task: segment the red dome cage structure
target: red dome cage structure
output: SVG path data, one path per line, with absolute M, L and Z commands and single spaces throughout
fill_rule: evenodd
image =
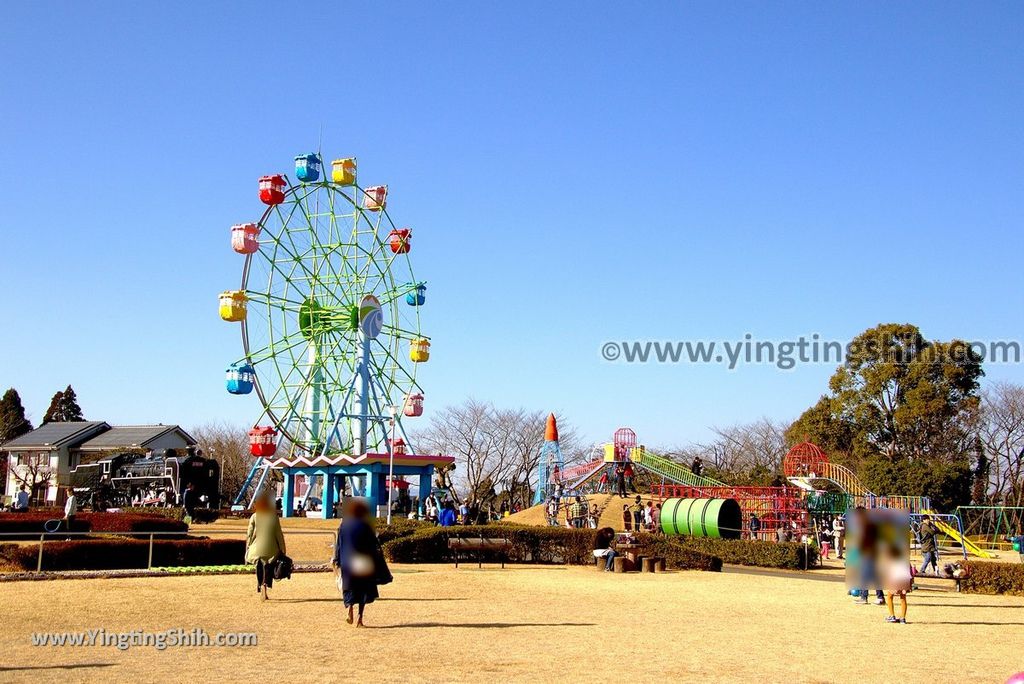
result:
M 787 453 L 783 460 L 782 466 L 784 475 L 788 478 L 792 477 L 823 476 L 829 463 L 827 456 L 818 446 L 808 441 L 793 446 Z

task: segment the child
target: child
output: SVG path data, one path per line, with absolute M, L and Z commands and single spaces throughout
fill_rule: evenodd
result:
M 624 530 L 628 532 L 632 530 L 632 516 L 628 504 L 624 504 L 623 507 L 622 519 L 623 519 Z
M 909 562 L 905 559 L 901 559 L 898 552 L 894 549 L 884 570 L 885 576 L 883 582 L 885 590 L 885 600 L 888 612 L 885 622 L 892 623 L 906 624 L 907 602 L 907 593 L 911 590 L 913 582 L 912 570 Z M 895 595 L 900 597 L 900 617 L 895 616 L 894 601 Z

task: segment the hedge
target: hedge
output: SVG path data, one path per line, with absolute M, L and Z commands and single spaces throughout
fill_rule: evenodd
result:
M 507 557 L 510 562 L 557 563 L 588 565 L 594 562 L 592 554 L 594 531 L 587 529 L 580 530 L 557 527 L 532 527 L 507 524 L 439 528 L 421 524 L 410 533 L 396 534 L 386 527 L 379 532 L 386 556 L 393 562 L 416 563 L 436 563 L 449 561 L 448 539 L 461 536 L 508 539 L 512 544 Z M 688 537 L 670 537 L 641 533 L 636 535 L 640 555 L 665 557 L 668 566 L 677 569 L 721 570 L 722 563 L 785 569 L 804 569 L 805 545 L 797 543 L 781 544 L 761 541 L 729 540 Z M 814 567 L 817 562 L 817 549 L 810 545 L 807 550 L 807 568 Z
M 418 563 L 436 563 L 449 561 L 451 557 L 447 540 L 457 537 L 503 538 L 512 543 L 506 555 L 507 561 L 550 564 L 590 565 L 594 563 L 593 550 L 594 531 L 586 529 L 551 528 L 493 524 L 480 526 L 422 527 L 410 534 L 391 539 L 383 545 L 385 554 L 391 562 Z M 721 570 L 721 560 L 698 550 L 680 547 L 660 549 L 667 565 L 675 569 L 694 569 L 716 571 Z M 644 555 L 656 555 L 649 552 Z
M 159 515 L 124 513 L 81 513 L 74 516 L 71 531 L 76 532 L 110 533 L 127 532 L 186 532 L 188 528 L 183 522 Z M 47 521 L 63 518 L 63 514 L 55 515 L 45 511 L 30 511 L 22 513 L 0 513 L 0 533 L 24 533 L 26 537 L 32 537 L 44 532 L 44 526 Z M 4 537 L 0 541 L 12 538 Z
M 818 550 L 815 546 L 798 543 L 779 543 L 775 542 L 676 536 L 672 537 L 642 533 L 636 536 L 640 543 L 651 548 L 643 555 L 669 556 L 668 548 L 682 548 L 718 558 L 725 564 L 784 569 L 813 569 L 818 562 Z M 807 557 L 805 566 L 805 548 Z
M 149 540 L 112 538 L 72 541 L 48 542 L 43 545 L 43 569 L 47 571 L 68 570 L 143 569 L 148 565 Z M 192 538 L 194 539 L 156 540 L 153 544 L 153 566 L 199 566 L 240 564 L 244 562 L 245 540 Z M 23 570 L 35 571 L 38 559 L 38 545 L 0 544 L 0 561 Z
M 962 564 L 967 572 L 967 577 L 961 579 L 961 590 L 966 592 L 988 594 L 1004 594 L 1024 596 L 1024 564 L 1016 563 L 965 561 Z

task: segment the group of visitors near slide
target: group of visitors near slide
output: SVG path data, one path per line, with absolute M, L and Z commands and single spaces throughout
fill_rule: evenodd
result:
M 362 628 L 365 605 L 373 602 L 379 597 L 378 586 L 392 582 L 392 578 L 375 532 L 369 522 L 370 507 L 363 499 L 350 498 L 345 501 L 342 511 L 343 517 L 337 535 L 332 563 L 343 602 L 348 611 L 347 622 Z M 292 562 L 286 554 L 286 542 L 277 512 L 269 495 L 261 495 L 254 503 L 254 511 L 249 520 L 246 541 L 246 562 L 255 565 L 257 589 L 263 600 L 269 600 L 268 590 L 272 588 L 275 579 L 285 579 L 291 575 Z M 358 616 L 353 615 L 358 606 Z

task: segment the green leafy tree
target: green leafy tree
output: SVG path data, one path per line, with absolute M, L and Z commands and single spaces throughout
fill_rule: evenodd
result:
M 828 396 L 822 396 L 816 404 L 804 412 L 785 432 L 785 441 L 788 448 L 805 441 L 810 441 L 822 448 L 835 462 L 851 466 L 857 461 L 854 452 L 856 442 L 856 425 L 850 420 L 840 415 L 834 407 L 835 400 Z
M 882 324 L 857 336 L 849 346 L 846 360 L 829 381 L 830 392 L 804 414 L 787 430 L 787 439 L 793 443 L 807 437 L 856 467 L 864 483 L 875 493 L 931 496 L 934 506 L 947 508 L 969 502 L 976 469 L 976 439 L 979 402 L 978 381 L 983 374 L 980 358 L 965 341 L 928 342 L 916 326 L 908 324 Z
M 0 399 L 0 446 L 8 441 L 16 438 L 32 430 L 32 425 L 27 417 L 19 394 L 15 388 L 9 388 Z M 0 453 L 0 482 L 7 482 L 8 460 L 6 454 Z
M 58 422 L 73 422 L 85 420 L 82 410 L 77 401 L 77 395 L 69 384 L 64 391 L 59 391 L 53 395 L 52 399 L 43 419 L 43 423 Z
M 32 425 L 27 417 L 19 394 L 15 388 L 9 388 L 0 399 L 0 444 L 18 437 L 32 430 Z

